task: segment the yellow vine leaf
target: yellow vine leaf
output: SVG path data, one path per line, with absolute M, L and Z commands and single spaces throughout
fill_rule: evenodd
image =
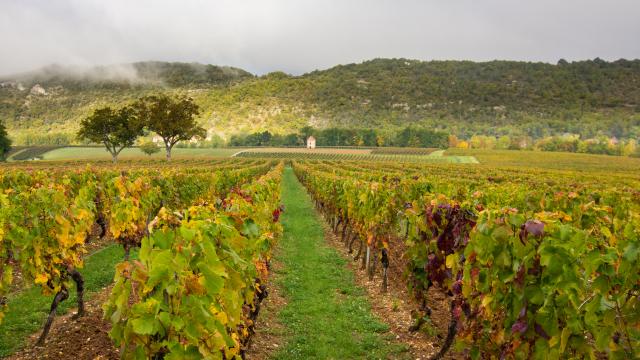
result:
M 453 268 L 456 262 L 456 254 L 454 253 L 455 254 L 451 254 L 446 257 L 446 267 L 449 268 Z
M 482 300 L 481 305 L 486 308 L 492 301 L 493 299 L 493 297 L 489 296 L 485 296 Z
M 47 275 L 45 274 L 38 274 L 35 278 L 34 282 L 37 284 L 43 284 L 47 283 L 48 279 Z

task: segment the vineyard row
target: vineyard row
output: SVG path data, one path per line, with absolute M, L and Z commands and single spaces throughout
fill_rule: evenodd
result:
M 294 163 L 294 170 L 334 229 L 372 277 L 378 265 L 382 270 L 382 288 L 386 291 L 388 266 L 392 258 L 402 259 L 408 275 L 408 283 L 425 316 L 430 312 L 427 293 L 430 289 L 443 292 L 450 301 L 451 322 L 446 340 L 438 356 L 442 356 L 455 339 L 459 349 L 472 358 L 486 358 L 498 355 L 503 358 L 539 358 L 544 359 L 586 357 L 635 358 L 640 356 L 640 195 L 633 179 L 615 184 L 604 179 L 591 179 L 587 175 L 547 172 L 529 173 L 506 169 L 462 168 L 411 164 L 389 165 L 307 161 Z M 397 248 L 405 249 L 403 253 L 390 253 Z M 392 246 L 400 241 L 403 247 Z
M 137 168 L 72 168 L 53 172 L 16 170 L 0 174 L 0 319 L 9 306 L 5 296 L 11 290 L 15 272 L 19 271 L 27 286 L 29 282 L 41 287 L 43 295 L 54 295 L 50 314 L 39 341 L 44 342 L 58 304 L 66 299 L 74 282 L 78 295 L 78 317 L 84 313 L 82 268 L 86 242 L 94 231 L 122 245 L 126 251 L 125 261 L 117 265 L 114 287 L 104 308 L 106 317 L 113 325 L 110 335 L 129 358 L 182 358 L 198 355 L 205 358 L 231 358 L 239 354 L 250 332 L 265 287 L 261 283 L 266 275 L 271 248 L 280 235 L 279 214 L 279 184 L 282 168 L 277 162 L 257 161 L 226 161 L 212 165 L 184 166 L 159 169 Z M 131 248 L 139 248 L 137 259 L 128 259 Z

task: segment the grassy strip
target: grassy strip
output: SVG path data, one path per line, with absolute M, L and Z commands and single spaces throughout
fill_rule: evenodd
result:
M 289 167 L 285 171 L 282 188 L 282 197 L 286 210 L 283 216 L 284 234 L 277 260 L 283 264 L 283 269 L 275 274 L 275 281 L 282 289 L 288 304 L 281 310 L 279 316 L 281 322 L 287 330 L 285 335 L 286 343 L 274 357 L 278 359 L 374 359 L 408 357 L 405 348 L 392 343 L 383 335 L 389 328 L 372 316 L 365 291 L 355 285 L 353 275 L 346 267 L 346 261 L 333 249 L 324 244 L 324 232 L 307 193 L 295 177 L 292 171 Z
M 63 147 L 44 153 L 42 156 L 44 160 L 77 160 L 81 159 L 90 160 L 110 160 L 111 157 L 104 147 Z M 192 158 L 209 157 L 229 157 L 242 149 L 232 148 L 174 148 L 172 152 L 172 156 L 177 158 L 188 157 Z M 120 155 L 118 159 L 138 159 L 142 160 L 157 159 L 163 159 L 165 156 L 164 150 L 151 156 L 146 155 L 138 148 L 125 148 Z
M 0 357 L 9 355 L 24 346 L 29 335 L 40 330 L 44 323 L 50 307 L 53 296 L 43 296 L 39 287 L 31 287 L 9 296 L 9 308 L 3 321 L 0 325 Z M 123 259 L 124 252 L 121 246 L 115 244 L 102 249 L 86 258 L 84 268 L 80 271 L 85 279 L 86 299 L 90 298 L 92 292 L 98 291 L 112 282 L 114 277 L 115 265 Z M 70 298 L 61 303 L 57 314 L 63 314 L 76 307 L 75 285 L 70 291 Z

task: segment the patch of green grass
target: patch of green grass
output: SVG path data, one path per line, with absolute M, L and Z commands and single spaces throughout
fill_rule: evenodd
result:
M 4 319 L 0 326 L 0 357 L 9 355 L 25 345 L 28 336 L 41 329 L 48 314 L 53 296 L 43 296 L 39 287 L 34 286 L 25 289 L 9 296 L 9 306 Z M 116 264 L 123 260 L 124 253 L 122 246 L 114 244 L 100 250 L 86 258 L 84 268 L 80 270 L 85 280 L 85 300 L 91 298 L 91 292 L 99 291 L 113 281 Z M 68 299 L 61 303 L 58 309 L 58 314 L 63 314 L 71 310 L 75 311 L 77 303 L 75 289 L 75 285 L 70 291 L 70 295 Z
M 445 150 L 438 150 L 428 154 L 427 158 L 443 160 L 445 162 L 452 163 L 475 164 L 479 163 L 477 159 L 473 156 L 459 156 L 455 155 L 453 156 L 445 155 Z
M 64 147 L 47 152 L 42 155 L 44 160 L 76 160 L 80 159 L 103 160 L 110 160 L 111 156 L 105 148 L 97 147 Z M 172 151 L 172 157 L 176 158 L 185 157 L 228 157 L 242 150 L 233 148 L 174 148 Z M 119 156 L 119 159 L 165 159 L 165 153 L 163 149 L 158 153 L 151 156 L 145 155 L 139 148 L 128 148 L 123 150 Z
M 276 273 L 275 281 L 282 288 L 287 304 L 278 315 L 286 330 L 286 343 L 274 357 L 278 359 L 367 359 L 400 358 L 408 355 L 404 347 L 391 343 L 385 335 L 389 327 L 372 316 L 369 303 L 364 290 L 355 285 L 353 274 L 346 267 L 346 260 L 324 243 L 324 231 L 312 205 L 311 199 L 288 167 L 283 175 L 282 196 L 286 210 L 283 216 L 284 234 L 277 260 L 283 264 L 283 269 Z

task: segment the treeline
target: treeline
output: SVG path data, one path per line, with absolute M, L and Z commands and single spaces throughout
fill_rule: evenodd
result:
M 403 110 L 429 109 L 433 110 L 446 108 L 450 111 L 464 111 L 464 114 L 451 114 L 457 117 L 485 111 L 536 110 L 548 113 L 558 109 L 582 110 L 619 107 L 637 108 L 640 104 L 640 90 L 636 84 L 640 79 L 640 60 L 620 60 L 609 62 L 597 58 L 593 60 L 570 62 L 561 59 L 557 64 L 508 61 L 475 62 L 467 61 L 420 61 L 405 59 L 376 59 L 358 64 L 340 65 L 327 70 L 313 72 L 304 76 L 316 84 L 314 94 L 318 103 L 326 103 L 332 109 L 370 108 Z
M 59 146 L 75 144 L 77 141 L 75 134 L 70 133 L 50 132 L 46 133 L 24 132 L 14 137 L 15 143 L 25 146 Z
M 389 146 L 402 147 L 413 147 L 446 148 L 448 144 L 448 134 L 423 128 L 413 127 L 408 127 L 395 132 L 380 132 L 373 129 L 351 129 L 334 127 L 325 129 L 316 129 L 308 126 L 303 128 L 298 132 L 284 135 L 274 134 L 268 131 L 258 132 L 246 135 L 233 135 L 229 141 L 229 146 L 305 146 L 307 139 L 311 136 L 315 137 L 317 146 L 352 146 L 375 147 Z
M 497 137 L 482 135 L 475 135 L 467 140 L 460 139 L 453 135 L 449 136 L 449 141 L 448 146 L 451 148 L 470 149 L 493 149 L 526 150 L 582 153 L 611 155 L 640 157 L 640 147 L 638 143 L 635 139 L 624 139 L 610 138 L 603 136 L 587 139 L 582 139 L 576 134 L 567 134 L 560 136 L 552 136 L 536 139 L 526 136 L 506 136 Z
M 268 131 L 258 132 L 246 135 L 233 135 L 228 142 L 228 146 L 246 146 L 299 147 L 306 146 L 306 139 L 310 136 L 314 136 L 317 146 L 392 147 L 431 148 L 488 149 L 550 151 L 629 156 L 640 156 L 640 147 L 636 139 L 621 139 L 602 136 L 582 140 L 578 134 L 566 134 L 559 136 L 549 136 L 537 139 L 526 135 L 513 136 L 505 135 L 501 136 L 479 135 L 474 135 L 466 139 L 438 131 L 417 127 L 408 127 L 395 132 L 386 132 L 373 129 L 351 129 L 339 128 L 317 129 L 310 127 L 304 127 L 298 132 L 284 135 L 274 134 Z M 201 147 L 202 144 L 192 143 L 192 147 Z

